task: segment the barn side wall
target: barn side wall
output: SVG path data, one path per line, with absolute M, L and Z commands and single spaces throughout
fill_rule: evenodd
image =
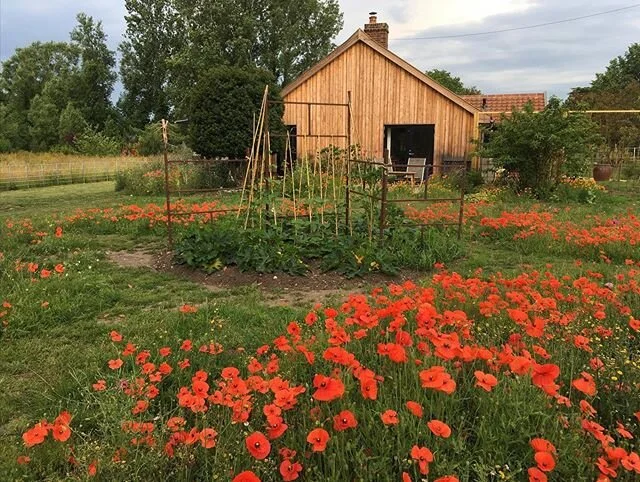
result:
M 419 124 L 435 124 L 435 164 L 441 164 L 443 159 L 462 159 L 467 157 L 472 150 L 474 116 L 362 42 L 358 42 L 286 96 L 287 101 L 346 103 L 348 90 L 352 92 L 352 144 L 360 144 L 364 158 L 383 159 L 384 125 Z M 312 106 L 310 116 L 306 105 L 287 105 L 285 111 L 285 124 L 296 125 L 298 134 L 334 135 L 347 134 L 347 108 L 330 106 Z M 343 148 L 347 142 L 337 138 L 298 138 L 298 153 L 312 153 L 332 143 Z

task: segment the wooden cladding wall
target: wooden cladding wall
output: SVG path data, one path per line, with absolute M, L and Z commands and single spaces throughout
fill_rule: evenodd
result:
M 341 103 L 347 103 L 347 92 L 352 91 L 352 143 L 361 145 L 364 158 L 379 159 L 383 157 L 384 125 L 423 124 L 435 124 L 435 163 L 440 164 L 443 159 L 465 159 L 472 150 L 471 142 L 474 128 L 474 115 L 462 108 L 362 42 L 358 42 L 286 96 L 285 101 Z M 287 125 L 296 125 L 298 134 L 325 135 L 347 135 L 347 108 L 334 106 L 310 106 L 311 114 L 306 105 L 286 105 L 284 120 Z M 329 144 L 346 147 L 346 139 L 316 138 L 298 138 L 298 153 L 313 153 Z

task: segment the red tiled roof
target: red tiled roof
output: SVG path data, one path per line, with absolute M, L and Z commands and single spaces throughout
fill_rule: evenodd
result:
M 460 96 L 466 101 L 481 111 L 494 112 L 503 112 L 508 113 L 515 109 L 521 110 L 528 102 L 532 102 L 535 111 L 540 111 L 544 109 L 546 105 L 546 95 L 543 93 L 525 93 L 523 94 L 494 94 L 466 95 Z M 490 118 L 499 119 L 501 115 L 481 115 L 480 122 L 482 123 L 489 122 Z

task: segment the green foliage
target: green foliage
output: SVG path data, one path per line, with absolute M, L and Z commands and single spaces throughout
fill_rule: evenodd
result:
M 55 105 L 51 103 L 43 96 L 36 95 L 33 100 L 28 115 L 29 125 L 29 133 L 31 140 L 31 149 L 35 151 L 44 151 L 48 150 L 58 142 L 58 135 L 59 113 Z
M 138 154 L 145 156 L 156 155 L 163 152 L 163 142 L 161 128 L 159 124 L 160 123 L 148 124 L 138 135 Z
M 219 67 L 210 70 L 193 88 L 190 98 L 190 135 L 192 148 L 204 157 L 220 157 L 241 158 L 245 157 L 245 149 L 251 146 L 252 140 L 253 118 L 260 110 L 266 84 L 269 85 L 269 99 L 279 100 L 279 90 L 268 72 L 257 69 L 226 67 Z M 269 110 L 270 131 L 274 133 L 283 132 L 284 128 L 282 123 L 283 105 L 273 105 Z M 276 148 L 275 138 L 272 147 Z
M 557 98 L 552 98 L 546 108 L 540 114 L 534 113 L 532 105 L 528 104 L 522 111 L 515 111 L 509 116 L 504 116 L 493 132 L 489 143 L 480 149 L 480 156 L 494 159 L 496 166 L 501 167 L 516 177 L 518 189 L 530 189 L 539 195 L 543 195 L 554 188 L 561 180 L 562 175 L 574 176 L 583 174 L 587 168 L 591 150 L 600 143 L 601 139 L 597 134 L 597 125 L 586 116 L 581 114 L 569 114 Z
M 115 139 L 110 138 L 92 128 L 89 128 L 78 137 L 76 143 L 76 149 L 78 153 L 93 156 L 110 156 L 120 154 L 121 150 L 120 143 Z
M 422 231 L 408 225 L 390 229 L 381 245 L 369 240 L 365 218 L 354 219 L 353 235 L 336 234 L 332 225 L 304 220 L 286 220 L 276 225 L 267 225 L 264 229 L 250 228 L 244 231 L 235 217 L 221 218 L 211 226 L 189 228 L 178 243 L 177 258 L 182 262 L 210 273 L 231 265 L 237 265 L 241 270 L 262 273 L 283 272 L 300 276 L 308 271 L 310 263 L 317 263 L 323 271 L 335 271 L 349 278 L 364 276 L 369 273 L 378 272 L 396 275 L 401 269 L 430 270 L 437 261 L 449 261 L 461 255 L 460 243 L 446 232 L 433 229 Z
M 441 85 L 458 95 L 474 95 L 481 94 L 481 92 L 477 87 L 473 86 L 469 87 L 465 86 L 460 77 L 456 77 L 448 71 L 439 69 L 433 69 L 426 72 L 427 75 Z
M 73 104 L 69 102 L 66 108 L 60 114 L 58 131 L 59 135 L 59 139 L 63 144 L 70 145 L 74 145 L 79 136 L 83 134 L 87 129 L 88 125 L 79 109 L 75 108 Z

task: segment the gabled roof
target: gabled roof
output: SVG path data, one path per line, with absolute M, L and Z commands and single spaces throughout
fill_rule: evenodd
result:
M 283 88 L 281 95 L 285 97 L 341 55 L 358 42 L 362 42 L 398 66 L 470 113 L 475 113 L 479 110 L 459 96 L 444 87 L 410 64 L 376 42 L 362 30 L 358 29 L 351 37 L 316 65 L 304 73 L 295 80 Z
M 546 93 L 520 93 L 518 94 L 490 94 L 468 95 L 463 95 L 462 98 L 479 110 L 481 114 L 480 119 L 480 123 L 489 123 L 492 119 L 497 120 L 501 117 L 497 114 L 482 114 L 483 111 L 510 114 L 514 109 L 521 110 L 528 102 L 532 102 L 535 111 L 543 111 L 546 105 Z

